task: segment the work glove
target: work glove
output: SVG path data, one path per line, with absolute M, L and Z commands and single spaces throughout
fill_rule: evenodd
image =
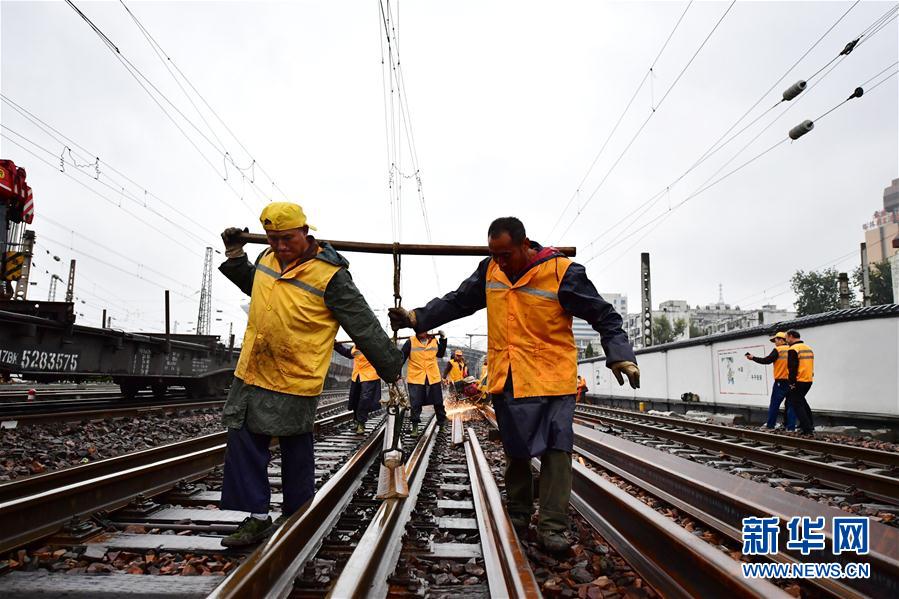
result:
M 238 258 L 246 255 L 243 248 L 246 242 L 239 239 L 240 234 L 249 232 L 247 228 L 229 227 L 222 232 L 221 235 L 225 248 L 225 254 L 227 258 Z
M 624 380 L 622 373 L 626 376 L 631 387 L 635 389 L 639 388 L 640 371 L 636 363 L 629 361 L 619 361 L 611 365 L 611 369 L 617 380 L 620 385 L 624 386 Z
M 414 328 L 416 323 L 414 311 L 408 311 L 403 308 L 388 308 L 388 314 L 391 326 L 394 331 L 404 328 Z

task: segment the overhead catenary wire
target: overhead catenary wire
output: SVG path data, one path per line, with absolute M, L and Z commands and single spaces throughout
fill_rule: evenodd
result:
M 242 195 L 228 182 L 228 173 L 226 167 L 223 175 L 216 166 L 178 122 L 160 100 L 164 100 L 202 139 L 208 143 L 211 147 L 225 161 L 225 166 L 227 166 L 227 157 L 203 131 L 190 119 L 151 81 L 113 44 L 107 43 L 110 39 L 70 0 L 65 0 L 77 13 L 99 35 L 115 58 L 121 63 L 128 73 L 139 85 L 200 156 L 205 163 L 209 166 L 231 191 L 249 212 L 255 217 L 256 215 Z
M 221 146 L 229 161 L 236 169 L 243 171 L 259 168 L 260 172 L 271 182 L 272 188 L 278 191 L 285 200 L 289 199 L 287 195 L 257 160 L 191 81 L 183 72 L 123 0 L 120 3 L 147 40 L 149 44 L 178 85 L 201 119 Z M 197 97 L 222 126 L 225 130 L 251 160 L 250 166 L 243 169 L 236 164 L 226 147 L 190 96 L 172 71 L 172 68 L 178 74 Z
M 655 66 L 677 30 L 694 0 L 690 0 L 669 34 L 655 58 L 634 91 L 597 153 L 594 157 L 586 172 L 576 187 L 574 192 L 562 210 L 549 232 L 549 236 L 551 236 L 569 208 L 578 195 L 583 185 L 589 176 L 626 115 L 646 82 L 651 76 Z
M 784 101 L 779 101 L 731 136 L 727 141 L 719 145 L 720 141 L 762 101 L 845 17 L 858 3 L 857 1 L 847 9 L 812 45 L 797 61 L 793 63 L 775 83 L 740 117 L 684 172 L 658 192 L 606 229 L 587 244 L 591 246 L 626 220 L 634 217 L 632 224 L 656 204 L 660 197 L 691 172 L 726 146 L 772 110 Z M 710 176 L 703 185 L 712 179 L 732 162 L 749 146 L 807 95 L 837 67 L 849 53 L 837 55 L 837 60 L 828 62 L 829 70 L 807 87 L 802 95 L 794 101 L 776 118 L 772 121 Z M 871 25 L 857 37 L 869 41 L 876 33 L 871 34 Z M 613 242 L 621 233 L 620 231 L 609 243 Z
M 657 104 L 651 111 L 602 178 L 597 186 L 593 190 L 582 206 L 578 207 L 576 214 L 559 237 L 564 237 L 574 224 L 583 211 L 591 202 L 614 170 L 640 135 L 651 119 L 657 112 L 699 54 L 716 31 L 735 4 L 737 0 L 732 0 L 723 13 L 670 85 Z

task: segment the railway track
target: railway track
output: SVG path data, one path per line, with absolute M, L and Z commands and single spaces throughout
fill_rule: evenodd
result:
M 32 402 L 21 401 L 0 403 L 0 421 L 16 421 L 21 424 L 29 424 L 100 419 L 137 416 L 148 413 L 160 413 L 169 414 L 183 411 L 221 408 L 225 403 L 225 398 L 209 398 L 197 399 L 188 397 L 186 392 L 169 391 L 164 398 L 155 398 L 151 392 L 142 392 L 135 398 L 127 398 L 119 392 L 104 391 L 101 398 L 93 396 L 82 396 L 82 390 L 56 392 L 57 399 L 44 399 Z M 346 390 L 323 391 L 320 402 L 327 403 L 345 398 L 347 394 Z
M 640 443 L 657 447 L 739 475 L 768 478 L 774 485 L 801 490 L 806 495 L 827 499 L 835 497 L 849 497 L 853 503 L 866 508 L 881 506 L 884 511 L 896 510 L 899 515 L 899 471 L 894 464 L 896 456 L 885 452 L 841 445 L 830 443 L 761 433 L 764 437 L 752 435 L 753 431 L 723 427 L 694 426 L 692 422 L 644 419 L 637 415 L 578 407 L 575 418 L 588 423 L 601 423 L 617 433 Z M 866 457 L 842 458 L 840 453 Z

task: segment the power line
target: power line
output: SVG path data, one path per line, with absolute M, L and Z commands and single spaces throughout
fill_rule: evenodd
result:
M 581 180 L 578 184 L 573 194 L 560 213 L 548 235 L 551 236 L 562 219 L 570 206 L 577 196 L 613 136 L 629 110 L 631 106 L 647 80 L 653 73 L 654 68 L 692 4 L 692 0 L 690 0 L 678 19 L 674 27 L 665 41 L 656 57 L 653 61 L 634 91 L 624 109 L 619 116 L 613 127 L 607 136 Z
M 216 134 L 213 128 L 206 120 L 199 109 L 181 85 L 177 78 L 168 67 L 168 63 L 185 82 L 194 93 L 252 161 L 250 168 L 258 167 L 260 171 L 272 184 L 272 188 L 278 190 L 285 200 L 289 199 L 286 193 L 278 186 L 274 180 L 257 160 L 253 156 L 242 142 L 227 124 L 219 115 L 191 81 L 183 72 L 161 46 L 143 24 L 122 0 L 119 0 L 123 7 L 143 34 L 163 64 L 184 93 L 200 117 L 210 130 L 224 150 L 224 144 Z M 226 151 L 233 166 L 239 170 L 247 170 L 239 168 L 230 157 L 230 153 Z
M 577 213 L 559 237 L 564 237 L 577 220 L 580 215 L 593 199 L 614 170 L 651 119 L 661 107 L 665 100 L 677 85 L 679 81 L 723 21 L 734 5 L 736 0 L 732 1 L 677 76 L 673 82 L 666 91 L 656 106 L 652 110 L 595 188 L 582 206 L 578 208 Z

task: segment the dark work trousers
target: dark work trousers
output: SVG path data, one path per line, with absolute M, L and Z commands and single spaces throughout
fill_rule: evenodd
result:
M 221 508 L 261 514 L 268 513 L 270 506 L 270 484 L 267 472 L 271 456 L 270 449 L 271 436 L 249 432 L 245 424 L 241 429 L 228 429 L 224 476 L 221 498 Z M 315 492 L 313 434 L 309 433 L 280 437 L 282 490 L 284 499 L 282 506 L 282 513 L 289 516 L 312 498 Z
M 805 434 L 813 434 L 814 432 L 812 413 L 806 399 L 806 396 L 812 386 L 812 382 L 796 382 L 793 389 L 788 390 L 786 397 L 787 407 L 792 409 L 798 420 L 801 432 Z
M 574 394 L 552 397 L 538 397 L 514 399 L 511 372 L 510 372 L 502 393 L 491 395 L 500 435 L 506 455 L 505 483 L 509 513 L 528 518 L 533 511 L 533 475 L 530 463 L 530 457 L 541 456 L 541 467 L 539 485 L 540 501 L 538 534 L 565 531 L 568 527 L 568 510 L 572 481 L 573 418 L 575 403 Z
M 771 429 L 775 428 L 781 404 L 783 403 L 789 389 L 789 382 L 786 380 L 776 380 L 773 385 L 766 426 Z M 794 412 L 789 403 L 786 407 L 785 426 L 786 430 L 791 431 L 795 430 L 796 422 L 796 417 Z
M 412 423 L 417 424 L 420 422 L 420 417 L 422 409 L 424 405 L 433 405 L 438 424 L 443 423 L 446 419 L 446 414 L 443 403 L 442 389 L 439 381 L 435 383 L 428 383 L 427 377 L 424 384 L 419 384 L 409 383 L 408 387 L 411 406 L 411 414 L 410 419 Z
M 377 409 L 380 401 L 381 393 L 381 382 L 379 378 L 373 381 L 364 381 L 357 380 L 351 382 L 348 403 L 348 409 L 354 412 L 354 418 L 356 422 L 364 424 L 368 420 L 369 413 Z

